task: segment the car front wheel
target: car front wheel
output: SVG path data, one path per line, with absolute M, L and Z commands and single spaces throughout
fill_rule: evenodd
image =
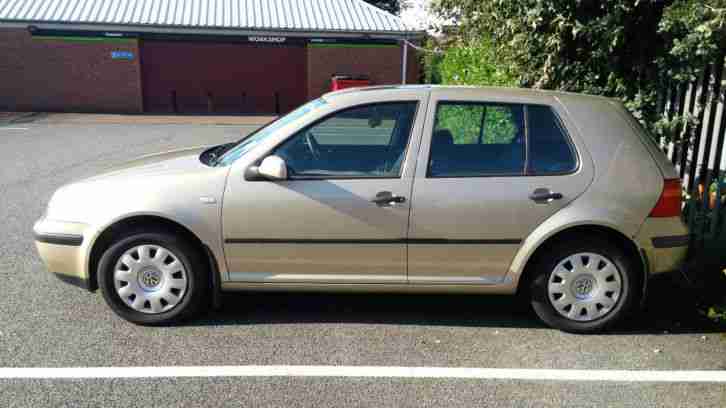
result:
M 638 283 L 637 264 L 619 247 L 601 238 L 586 238 L 581 240 L 564 242 L 556 246 L 539 260 L 536 267 L 538 273 L 531 286 L 532 306 L 537 315 L 548 325 L 565 331 L 579 333 L 588 333 L 601 331 L 620 321 L 632 308 L 638 297 Z
M 106 302 L 117 315 L 136 324 L 151 325 L 178 323 L 193 316 L 200 310 L 206 293 L 207 275 L 205 264 L 197 249 L 185 240 L 167 233 L 134 233 L 116 242 L 105 252 L 100 261 L 98 272 L 99 286 Z

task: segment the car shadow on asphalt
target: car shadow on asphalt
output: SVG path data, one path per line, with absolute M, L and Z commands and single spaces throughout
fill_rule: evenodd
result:
M 221 326 L 234 325 L 316 323 L 415 325 L 473 327 L 549 329 L 540 322 L 525 300 L 514 296 L 476 295 L 355 294 L 251 292 L 224 294 L 222 308 L 189 323 L 193 326 Z M 717 324 L 706 318 L 699 309 L 701 301 L 695 291 L 685 289 L 682 284 L 671 279 L 654 279 L 650 285 L 648 297 L 641 311 L 635 313 L 607 335 L 647 334 L 726 333 L 726 326 Z

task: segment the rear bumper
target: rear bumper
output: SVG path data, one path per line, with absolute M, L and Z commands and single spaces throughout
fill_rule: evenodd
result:
M 678 271 L 685 262 L 688 252 L 690 239 L 687 227 L 679 217 L 674 217 L 670 218 L 648 218 L 641 229 L 636 239 L 648 260 L 649 271 L 650 275 Z
M 683 235 L 668 236 L 656 237 L 651 238 L 652 244 L 655 249 L 680 248 L 689 246 L 690 237 L 687 233 Z
M 81 223 L 57 221 L 41 218 L 34 226 L 35 244 L 39 254 L 47 269 L 63 281 L 90 290 L 89 280 L 86 274 L 87 254 L 88 241 L 83 234 L 88 230 L 88 225 Z

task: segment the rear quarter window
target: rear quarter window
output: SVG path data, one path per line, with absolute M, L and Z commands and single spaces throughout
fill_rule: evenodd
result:
M 535 175 L 551 175 L 571 173 L 577 169 L 577 159 L 571 142 L 560 120 L 550 107 L 537 105 L 528 105 L 527 110 L 528 140 L 529 153 L 528 158 L 528 174 Z

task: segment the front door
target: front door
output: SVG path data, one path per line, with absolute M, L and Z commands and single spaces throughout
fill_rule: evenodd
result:
M 230 180 L 224 197 L 223 222 L 226 255 L 231 281 L 270 283 L 406 283 L 406 243 L 415 156 L 408 153 L 415 123 L 420 100 L 354 106 L 334 113 L 296 133 L 268 154 L 284 159 L 288 168 L 288 180 L 278 182 Z
M 583 192 L 592 180 L 592 170 L 589 161 L 579 154 L 565 126 L 553 106 L 543 105 L 540 101 L 516 103 L 479 100 L 461 100 L 462 95 L 441 89 L 432 98 L 433 115 L 425 130 L 422 145 L 422 157 L 418 163 L 414 188 L 409 239 L 409 279 L 412 284 L 502 284 L 514 256 L 525 238 L 541 223 Z

